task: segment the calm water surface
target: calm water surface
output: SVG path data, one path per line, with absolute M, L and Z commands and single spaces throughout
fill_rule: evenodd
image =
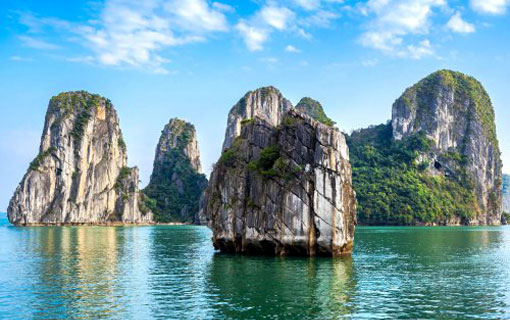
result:
M 510 227 L 483 228 L 357 228 L 354 254 L 350 259 L 269 258 L 232 256 L 215 253 L 210 244 L 211 233 L 207 228 L 187 226 L 109 227 L 48 227 L 18 228 L 10 226 L 4 218 L 0 218 L 0 319 L 43 318 L 47 319 L 100 318 L 123 319 L 302 319 L 383 318 L 510 319 Z

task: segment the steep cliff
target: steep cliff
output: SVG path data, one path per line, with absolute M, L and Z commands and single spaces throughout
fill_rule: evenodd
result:
M 16 225 L 36 225 L 126 223 L 147 223 L 152 221 L 152 214 L 140 199 L 138 188 L 138 168 L 127 168 L 127 155 L 116 111 L 110 101 L 100 96 L 81 91 L 62 93 L 51 99 L 48 108 L 38 156 L 33 160 L 10 202 L 8 209 L 8 217 L 10 222 Z
M 287 103 L 289 110 L 270 121 L 265 117 L 258 117 L 260 110 L 254 110 L 255 117 L 241 122 L 238 135 L 223 152 L 212 173 L 210 182 L 203 199 L 203 211 L 213 232 L 213 243 L 216 249 L 226 252 L 251 254 L 258 253 L 274 255 L 342 255 L 351 253 L 356 221 L 356 207 L 355 194 L 351 185 L 351 170 L 349 162 L 349 152 L 343 135 L 338 129 L 327 126 L 294 109 Z
M 200 197 L 207 185 L 207 179 L 201 172 L 200 156 L 196 134 L 195 127 L 191 124 L 179 119 L 171 119 L 162 132 L 156 151 L 152 175 L 148 185 L 143 192 L 151 199 L 147 202 L 154 213 L 156 220 L 162 222 L 194 222 L 198 214 Z
M 503 212 L 510 214 L 510 175 L 506 174 L 504 174 L 503 177 Z
M 430 75 L 406 90 L 393 106 L 391 123 L 354 132 L 349 139 L 354 167 L 354 184 L 359 196 L 359 218 L 361 223 L 374 224 L 443 224 L 496 225 L 501 221 L 502 202 L 501 198 L 502 166 L 496 133 L 493 108 L 489 97 L 480 83 L 473 78 L 458 72 L 442 70 Z
M 248 92 L 237 104 L 232 107 L 228 116 L 227 124 L 227 128 L 223 145 L 223 150 L 225 150 L 231 146 L 235 138 L 241 134 L 241 125 L 243 120 L 250 119 L 257 117 L 264 120 L 273 125 L 276 125 L 280 123 L 284 113 L 293 108 L 292 103 L 283 97 L 279 90 L 270 86 L 257 89 L 257 90 Z

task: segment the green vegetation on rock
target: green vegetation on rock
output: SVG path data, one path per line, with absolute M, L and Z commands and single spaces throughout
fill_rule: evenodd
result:
M 402 101 L 411 111 L 417 112 L 416 121 L 418 123 L 433 116 L 432 111 L 430 107 L 437 98 L 442 92 L 441 88 L 450 88 L 454 90 L 455 104 L 459 109 L 462 108 L 463 101 L 468 100 L 474 104 L 474 114 L 466 114 L 465 117 L 471 121 L 475 116 L 480 122 L 487 138 L 494 146 L 498 147 L 498 141 L 496 133 L 495 120 L 495 115 L 490 98 L 480 82 L 474 78 L 459 72 L 447 70 L 440 70 L 431 74 L 406 90 L 402 96 L 396 102 Z M 413 103 L 415 97 L 419 100 Z
M 112 105 L 110 100 L 96 94 L 92 94 L 85 91 L 76 91 L 72 92 L 65 92 L 51 98 L 49 111 L 55 113 L 58 117 L 55 121 L 52 126 L 57 126 L 65 118 L 70 117 L 74 117 L 74 124 L 71 132 L 74 142 L 75 147 L 80 145 L 87 125 L 96 110 L 102 105 L 104 105 L 106 109 L 111 109 Z M 119 144 L 121 143 L 119 139 Z
M 57 148 L 55 147 L 51 147 L 49 148 L 43 152 L 39 153 L 30 164 L 29 166 L 29 170 L 38 170 L 44 159 L 53 153 L 57 151 Z
M 308 115 L 312 118 L 328 126 L 334 126 L 336 123 L 326 115 L 321 104 L 317 101 L 307 97 L 301 99 L 299 103 L 296 105 L 295 109 Z
M 168 222 L 193 222 L 193 215 L 197 213 L 199 209 L 199 201 L 202 194 L 207 185 L 207 177 L 194 169 L 190 160 L 184 151 L 193 138 L 194 134 L 194 126 L 180 119 L 173 119 L 171 130 L 176 136 L 176 145 L 165 152 L 162 162 L 155 163 L 155 167 L 149 185 L 143 190 L 144 196 L 144 205 L 152 210 L 156 221 L 165 223 Z
M 431 143 L 423 133 L 418 133 L 400 141 L 393 141 L 392 136 L 392 129 L 390 123 L 360 130 L 347 137 L 353 174 L 353 186 L 357 193 L 358 205 L 358 223 L 365 225 L 401 225 L 444 224 L 458 217 L 463 223 L 477 215 L 477 201 L 471 185 L 464 179 L 457 179 L 453 177 L 437 176 L 431 176 L 425 172 L 429 164 L 420 161 L 420 154 L 426 154 L 429 150 Z M 452 153 L 450 157 L 462 161 L 462 157 Z

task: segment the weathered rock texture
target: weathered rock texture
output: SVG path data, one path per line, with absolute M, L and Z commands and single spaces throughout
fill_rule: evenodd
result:
M 155 215 L 156 220 L 163 222 L 197 222 L 200 197 L 207 186 L 207 179 L 201 172 L 200 156 L 195 127 L 191 124 L 179 119 L 171 119 L 162 132 L 156 151 L 152 175 L 149 183 L 143 192 L 150 198 L 148 202 Z
M 279 90 L 273 87 L 265 87 L 257 90 L 248 92 L 231 110 L 228 116 L 227 128 L 223 145 L 223 150 L 229 148 L 233 143 L 235 138 L 241 134 L 241 125 L 243 120 L 250 119 L 257 117 L 266 121 L 272 125 L 276 126 L 280 123 L 283 116 L 287 111 L 293 108 L 292 103 L 283 97 Z
M 510 214 L 510 175 L 506 174 L 504 174 L 503 177 L 503 212 L 508 213 Z
M 429 173 L 435 175 L 445 175 L 458 180 L 473 188 L 477 199 L 477 215 L 467 223 L 470 224 L 493 225 L 501 223 L 502 195 L 501 191 L 502 177 L 502 163 L 496 133 L 493 108 L 489 97 L 482 85 L 475 79 L 458 72 L 442 70 L 428 76 L 412 87 L 407 89 L 404 93 L 393 105 L 392 118 L 393 135 L 394 139 L 399 140 L 423 131 L 433 144 L 432 151 L 423 156 L 423 161 L 430 161 Z
M 279 120 L 270 122 L 265 118 L 256 117 L 242 122 L 240 133 L 223 153 L 212 172 L 210 182 L 203 199 L 203 211 L 213 232 L 213 243 L 216 249 L 226 252 L 252 254 L 287 255 L 342 255 L 351 253 L 356 221 L 356 199 L 351 184 L 351 171 L 348 148 L 343 135 L 339 130 L 325 125 L 300 112 L 291 109 L 285 113 L 277 115 Z
M 39 225 L 126 223 L 148 223 L 152 221 L 152 213 L 141 203 L 138 188 L 138 168 L 127 168 L 126 146 L 123 140 L 116 111 L 108 99 L 82 91 L 62 93 L 50 100 L 46 116 L 41 142 L 39 155 L 34 159 L 11 200 L 8 209 L 8 217 L 10 222 L 16 225 Z

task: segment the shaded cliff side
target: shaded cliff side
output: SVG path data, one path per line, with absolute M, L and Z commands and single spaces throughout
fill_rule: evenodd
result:
M 503 178 L 503 184 L 502 188 L 503 192 L 503 212 L 510 214 L 510 175 L 504 173 Z M 507 223 L 510 222 L 510 221 L 507 221 Z
M 481 84 L 473 78 L 458 72 L 442 70 L 430 75 L 406 90 L 393 106 L 391 123 L 357 131 L 349 137 L 353 167 L 353 182 L 358 195 L 360 223 L 368 224 L 441 225 L 496 225 L 501 223 L 502 203 L 501 185 L 502 181 L 502 165 L 496 133 L 493 108 L 489 97 Z
M 160 222 L 196 222 L 199 208 L 200 197 L 207 186 L 207 179 L 201 172 L 200 154 L 197 140 L 195 127 L 191 124 L 179 119 L 171 119 L 162 132 L 156 150 L 152 175 L 149 183 L 143 192 L 151 199 L 146 199 L 149 207 L 153 210 L 156 220 Z
M 292 108 L 289 102 L 289 110 L 283 113 L 270 112 L 271 117 L 259 117 L 261 110 L 253 110 L 254 117 L 240 118 L 239 130 L 228 127 L 226 137 L 232 140 L 214 167 L 209 185 L 203 198 L 203 212 L 213 232 L 213 245 L 221 251 L 249 254 L 292 255 L 342 255 L 351 253 L 356 221 L 356 208 L 355 195 L 352 188 L 348 149 L 343 134 L 336 128 L 330 127 Z M 269 89 L 263 88 L 249 93 L 262 99 L 261 92 Z M 264 108 L 264 103 L 255 100 L 253 104 Z M 241 110 L 234 110 L 238 115 L 247 113 Z M 281 110 L 276 103 L 274 110 Z M 238 124 L 228 121 L 234 127 Z M 236 135 L 229 135 L 233 132 L 240 132 Z
M 138 168 L 128 168 L 126 146 L 123 140 L 116 111 L 109 100 L 97 95 L 81 91 L 62 93 L 52 98 L 48 106 L 40 147 L 40 153 L 31 163 L 27 172 L 13 195 L 8 208 L 9 221 L 15 225 L 54 224 L 147 223 L 152 221 L 152 212 L 145 207 L 138 190 Z

